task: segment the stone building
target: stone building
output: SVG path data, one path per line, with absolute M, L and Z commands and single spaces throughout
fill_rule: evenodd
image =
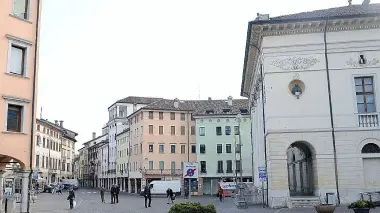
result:
M 379 85 L 380 51 L 380 4 L 369 4 L 369 0 L 360 5 L 349 5 L 341 7 L 276 17 L 259 14 L 255 21 L 249 22 L 241 90 L 241 95 L 250 99 L 252 114 L 252 139 L 254 146 L 254 166 L 256 175 L 260 166 L 266 167 L 268 175 L 266 201 L 271 207 L 293 207 L 301 203 L 310 205 L 328 197 L 330 202 L 346 204 L 360 198 L 362 192 L 380 191 L 380 127 L 379 123 L 380 95 Z M 259 187 L 261 183 L 255 178 L 255 185 Z

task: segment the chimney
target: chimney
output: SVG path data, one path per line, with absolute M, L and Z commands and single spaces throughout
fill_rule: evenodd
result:
M 228 106 L 232 106 L 232 98 L 233 100 L 232 96 L 229 96 L 228 99 Z
M 92 135 L 92 139 L 95 139 L 96 137 L 96 132 L 93 132 Z
M 213 99 L 210 97 L 208 97 L 208 100 L 211 101 Z
M 63 122 L 65 122 L 61 120 L 60 122 L 59 120 L 60 126 L 61 127 L 63 127 Z
M 369 5 L 370 4 L 370 0 L 363 0 L 362 6 L 363 5 Z
M 349 6 L 353 5 L 352 4 L 352 0 L 348 0 Z
M 179 108 L 179 100 L 180 99 L 176 98 L 174 100 L 174 106 L 175 108 Z
M 55 120 L 55 125 L 59 125 L 58 120 Z

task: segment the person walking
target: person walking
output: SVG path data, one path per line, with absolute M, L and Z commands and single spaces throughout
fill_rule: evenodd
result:
M 166 192 L 167 194 L 167 204 L 174 203 L 174 194 L 172 189 L 170 188 L 168 188 Z
M 223 193 L 224 195 L 223 190 L 221 187 L 220 188 L 219 186 L 218 195 L 219 199 L 222 203 L 223 199 Z
M 72 209 L 74 208 L 74 204 L 75 194 L 72 188 L 69 189 L 69 194 L 67 198 L 68 201 L 69 199 L 70 209 Z
M 143 195 L 144 193 L 145 203 L 145 208 L 150 207 L 151 207 L 151 188 L 148 186 L 146 186 L 144 190 L 144 191 Z M 149 202 L 147 206 L 147 204 L 148 200 Z
M 115 185 L 112 185 L 111 188 L 111 204 L 115 204 L 115 191 L 116 193 Z
M 120 191 L 120 187 L 121 186 L 117 185 L 115 187 L 115 193 L 116 203 L 120 202 L 119 201 L 119 198 L 118 200 Z
M 105 193 L 105 188 L 102 186 L 100 189 L 101 202 L 104 203 L 105 203 L 104 195 Z

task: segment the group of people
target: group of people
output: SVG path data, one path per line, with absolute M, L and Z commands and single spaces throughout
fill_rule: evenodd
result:
M 112 185 L 111 188 L 110 192 L 111 196 L 111 204 L 119 203 L 119 199 L 120 187 L 119 185 Z M 106 189 L 102 186 L 100 189 L 101 201 L 103 203 L 105 203 L 105 197 L 104 199 Z
M 151 194 L 151 189 L 152 187 L 147 185 L 144 190 L 143 193 L 145 200 L 145 208 L 151 207 L 151 199 L 152 201 Z M 167 198 L 167 204 L 174 203 L 175 198 L 175 194 L 171 188 L 168 188 L 166 192 Z

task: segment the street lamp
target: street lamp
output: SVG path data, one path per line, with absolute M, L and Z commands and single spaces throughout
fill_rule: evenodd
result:
M 239 112 L 236 117 L 238 124 L 238 144 L 237 142 L 236 147 L 239 147 L 239 155 L 240 165 L 239 163 L 240 177 L 239 184 L 236 184 L 236 187 L 240 187 L 238 189 L 239 197 L 240 199 L 239 200 L 243 197 L 242 192 L 242 181 L 243 183 L 242 175 L 243 177 L 242 170 L 242 150 L 241 133 L 241 122 L 242 116 Z M 236 162 L 234 163 L 236 164 Z M 236 166 L 238 165 L 234 165 Z

